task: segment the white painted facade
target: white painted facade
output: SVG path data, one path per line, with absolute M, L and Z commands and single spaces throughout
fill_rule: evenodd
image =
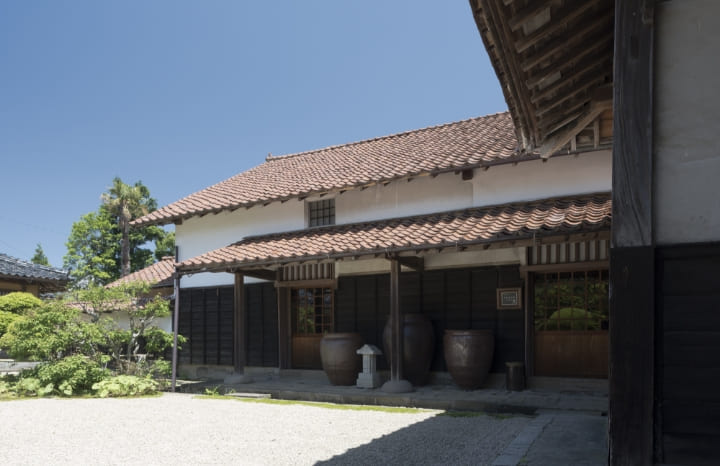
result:
M 127 311 L 114 311 L 111 315 L 121 329 L 130 329 L 129 317 Z M 168 317 L 157 318 L 153 321 L 151 325 L 159 328 L 169 333 L 173 332 L 172 327 L 172 316 L 166 316 Z
M 494 166 L 486 170 L 476 169 L 472 180 L 463 181 L 461 175 L 453 172 L 393 181 L 386 185 L 379 184 L 363 190 L 355 189 L 325 197 L 335 197 L 336 223 L 343 224 L 441 212 L 445 211 L 570 195 L 611 191 L 611 151 L 598 151 L 580 155 L 558 156 L 545 161 L 534 161 Z M 304 229 L 306 224 L 305 201 L 291 200 L 267 205 L 191 218 L 176 227 L 176 243 L 179 248 L 180 261 L 226 246 L 250 236 Z M 445 254 L 436 258 L 426 257 L 426 267 L 448 267 L 461 265 L 522 263 L 525 255 L 513 249 L 503 251 L 485 251 L 481 253 Z M 234 276 L 224 273 L 203 273 L 183 277 L 181 283 L 182 288 L 232 285 Z M 388 261 L 362 261 L 355 262 L 346 261 L 338 265 L 338 273 L 375 273 L 385 271 Z
M 654 188 L 655 239 L 658 245 L 712 241 L 720 241 L 720 199 L 717 184 L 720 179 L 720 155 L 717 142 L 720 117 L 720 2 L 713 0 L 684 0 L 663 2 L 656 5 L 654 120 L 654 133 L 655 165 Z

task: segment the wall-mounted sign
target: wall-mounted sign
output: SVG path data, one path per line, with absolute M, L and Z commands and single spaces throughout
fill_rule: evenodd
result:
M 497 291 L 497 309 L 522 309 L 521 288 L 498 288 Z

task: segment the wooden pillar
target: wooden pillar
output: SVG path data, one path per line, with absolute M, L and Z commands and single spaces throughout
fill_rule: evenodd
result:
M 176 271 L 174 274 L 173 284 L 174 282 L 174 301 L 173 324 L 173 336 L 172 359 L 171 392 L 175 392 L 176 388 L 178 359 L 178 340 L 180 293 L 180 276 Z
M 236 272 L 234 282 L 234 337 L 234 368 L 236 373 L 243 373 L 247 360 L 246 354 L 247 340 L 247 318 L 245 298 L 244 279 L 244 274 Z
M 612 237 L 610 264 L 610 291 L 609 438 L 609 464 L 614 465 L 649 465 L 662 461 L 654 439 L 656 430 L 655 392 L 655 293 L 654 244 L 652 226 L 653 133 L 653 0 L 624 0 L 615 2 L 614 100 L 613 130 Z
M 234 277 L 234 318 L 233 341 L 234 352 L 233 357 L 234 373 L 225 378 L 224 382 L 227 384 L 234 384 L 249 383 L 253 381 L 251 377 L 245 374 L 245 368 L 247 361 L 246 353 L 247 341 L 247 319 L 244 280 L 244 274 L 239 272 L 235 272 Z
M 399 270 L 400 266 L 398 260 L 394 259 L 391 262 L 390 285 L 390 309 L 391 331 L 391 348 L 392 352 L 391 369 L 391 380 L 397 381 L 403 378 L 403 326 L 402 314 L 400 310 L 399 299 Z
M 387 392 L 398 393 L 403 393 L 413 391 L 412 385 L 408 381 L 403 379 L 403 335 L 404 331 L 403 324 L 403 316 L 400 308 L 399 287 L 400 264 L 396 256 L 390 259 L 390 312 L 391 334 L 391 376 L 390 380 L 383 385 L 382 390 Z
M 280 287 L 276 287 L 278 310 L 278 367 L 281 369 L 287 369 L 291 368 L 291 356 L 290 352 L 291 330 L 291 320 L 289 305 L 289 288 Z

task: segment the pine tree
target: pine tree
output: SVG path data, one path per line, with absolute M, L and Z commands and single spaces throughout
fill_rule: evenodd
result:
M 31 258 L 31 262 L 39 265 L 50 266 L 49 260 L 45 254 L 42 247 L 39 242 L 36 247 L 34 256 Z

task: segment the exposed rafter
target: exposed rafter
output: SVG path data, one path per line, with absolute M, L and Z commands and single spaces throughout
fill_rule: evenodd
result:
M 519 145 L 525 151 L 540 152 L 543 158 L 553 154 L 547 150 L 595 150 L 612 139 L 612 126 L 601 122 L 601 115 L 604 115 L 610 104 L 606 99 L 597 100 L 597 89 L 612 83 L 614 0 L 516 0 L 499 2 L 494 0 L 470 0 L 479 30 L 502 87 L 516 126 Z M 602 116 L 603 122 L 612 117 Z

